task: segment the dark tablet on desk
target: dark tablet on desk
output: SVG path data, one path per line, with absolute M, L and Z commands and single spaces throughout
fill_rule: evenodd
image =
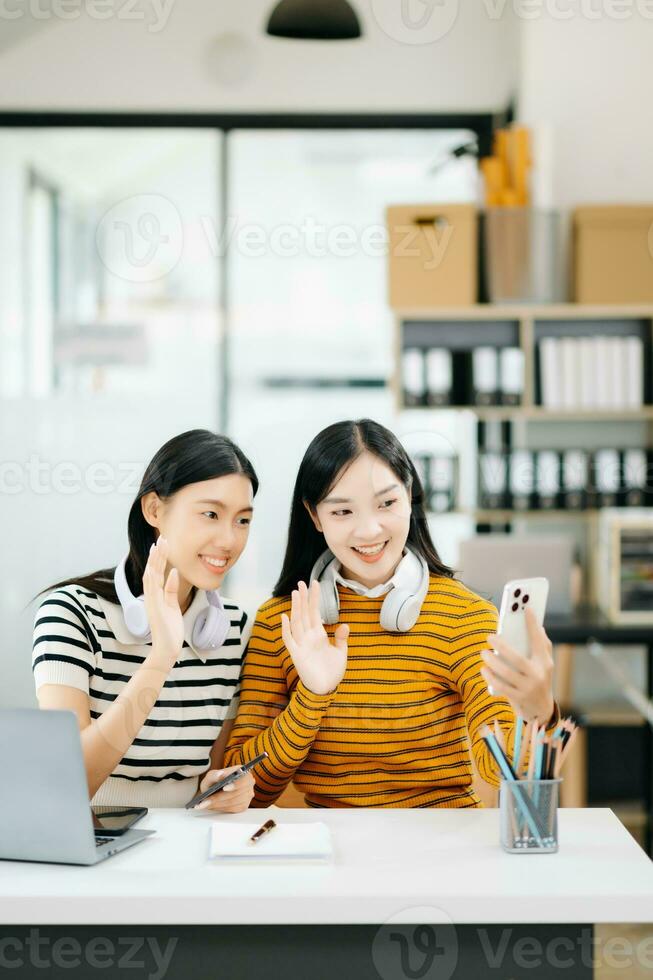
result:
M 93 805 L 91 809 L 95 834 L 101 836 L 105 835 L 118 836 L 124 833 L 143 817 L 147 814 L 148 810 L 144 807 L 112 806 Z

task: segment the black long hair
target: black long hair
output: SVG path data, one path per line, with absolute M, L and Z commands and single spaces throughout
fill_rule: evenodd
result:
M 441 561 L 431 538 L 426 515 L 423 487 L 418 474 L 408 454 L 395 435 L 385 427 L 370 419 L 337 422 L 322 430 L 311 442 L 300 464 L 293 494 L 286 551 L 281 572 L 273 591 L 275 597 L 286 596 L 296 589 L 299 581 L 309 582 L 310 574 L 317 559 L 326 547 L 324 536 L 315 526 L 306 508 L 305 503 L 313 510 L 326 497 L 342 471 L 366 450 L 372 453 L 390 468 L 407 490 L 411 501 L 411 514 L 407 542 L 413 551 L 425 559 L 431 574 L 451 578 L 456 573 Z
M 154 528 L 146 521 L 142 512 L 141 498 L 154 490 L 162 499 L 168 498 L 187 485 L 231 474 L 243 474 L 251 481 L 254 496 L 258 489 L 258 479 L 251 463 L 242 451 L 228 437 L 203 429 L 193 429 L 173 437 L 159 449 L 147 467 L 129 513 L 128 522 L 129 553 L 125 568 L 128 585 L 134 595 L 142 595 L 142 579 L 151 546 L 155 539 Z M 40 593 L 75 584 L 94 592 L 105 600 L 116 603 L 118 599 L 114 585 L 115 566 L 72 578 L 54 584 Z

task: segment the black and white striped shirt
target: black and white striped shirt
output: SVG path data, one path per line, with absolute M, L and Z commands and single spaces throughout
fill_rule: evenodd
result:
M 241 665 L 245 647 L 244 632 L 247 616 L 232 602 L 223 599 L 231 624 L 224 646 L 215 651 L 200 651 L 193 646 L 192 631 L 196 617 L 208 604 L 205 591 L 198 591 L 183 618 L 185 637 L 181 656 L 170 672 L 148 718 L 111 776 L 101 785 L 92 803 L 158 806 L 182 806 L 197 791 L 198 779 L 209 767 L 209 754 L 225 720 L 236 717 Z M 32 664 L 36 689 L 45 684 L 63 684 L 89 694 L 91 719 L 97 719 L 112 704 L 147 656 L 152 646 L 137 639 L 127 630 L 120 604 L 111 603 L 75 584 L 52 591 L 42 600 L 35 616 Z

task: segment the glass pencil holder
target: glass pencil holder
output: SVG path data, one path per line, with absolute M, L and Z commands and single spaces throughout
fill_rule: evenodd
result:
M 559 789 L 562 779 L 552 779 L 505 781 L 501 781 L 499 798 L 501 846 L 507 853 L 556 853 L 558 849 L 558 827 L 557 816 L 559 797 Z

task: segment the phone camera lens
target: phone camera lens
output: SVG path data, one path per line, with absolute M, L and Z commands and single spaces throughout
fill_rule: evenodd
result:
M 521 593 L 521 589 L 516 589 L 514 593 L 515 598 L 519 598 L 519 597 Z
M 518 610 L 519 606 L 518 607 L 518 603 L 513 603 L 512 607 L 512 611 L 514 612 Z
M 523 603 L 525 604 L 529 601 L 529 597 L 526 593 L 523 597 Z

